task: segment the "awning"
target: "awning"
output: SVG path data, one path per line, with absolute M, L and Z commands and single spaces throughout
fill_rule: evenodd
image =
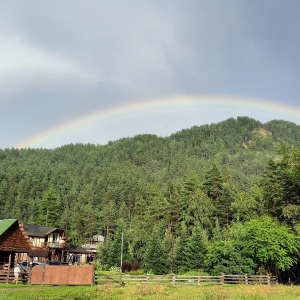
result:
M 47 249 L 37 249 L 39 250 L 34 249 L 30 249 L 28 253 L 28 256 L 31 257 L 43 257 L 47 258 L 49 254 L 49 250 Z
M 0 246 L 0 251 L 3 252 L 8 252 L 23 253 L 29 253 L 27 252 L 31 250 L 24 248 L 22 248 L 8 247 Z

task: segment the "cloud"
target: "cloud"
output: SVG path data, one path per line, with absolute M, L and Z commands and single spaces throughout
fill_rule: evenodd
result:
M 36 78 L 40 78 L 40 76 L 51 77 L 55 77 L 59 80 L 66 78 L 71 78 L 85 82 L 95 83 L 100 80 L 99 76 L 94 72 L 83 69 L 75 63 L 67 58 L 59 54 L 35 48 L 31 45 L 27 44 L 17 36 L 10 37 L 6 38 L 2 36 L 0 39 L 0 76 L 3 78 L 7 77 L 14 80 L 14 77 L 20 80 L 25 81 Z
M 42 5 L 37 2 L 28 1 L 12 5 L 5 5 L 0 16 L 4 18 L 7 29 L 8 34 L 17 32 L 22 39 L 22 43 L 39 53 L 49 55 L 56 60 L 66 59 L 81 69 L 87 69 L 94 72 L 104 80 L 125 86 L 129 88 L 148 91 L 154 88 L 163 89 L 162 84 L 168 88 L 174 81 L 174 73 L 181 74 L 175 68 L 182 66 L 187 67 L 195 58 L 192 48 L 182 41 L 181 21 L 186 18 L 186 14 L 180 14 L 181 5 L 175 0 L 173 6 L 161 4 L 157 1 L 101 1 L 91 1 L 87 2 L 77 1 L 44 1 Z M 70 73 L 70 68 L 75 69 L 65 62 L 63 72 Z
M 262 98 L 269 100 L 299 103 L 299 55 L 300 45 L 298 9 L 298 1 L 291 0 L 286 3 L 271 0 L 259 1 L 214 0 L 165 1 L 127 0 L 91 0 L 87 1 L 77 0 L 26 1 L 2 0 L 0 6 L 0 118 L 4 126 L 10 128 L 9 136 L 26 138 L 48 128 L 85 114 L 134 101 L 141 102 L 160 97 L 170 97 L 180 95 L 217 95 Z M 12 120 L 19 120 L 16 130 Z

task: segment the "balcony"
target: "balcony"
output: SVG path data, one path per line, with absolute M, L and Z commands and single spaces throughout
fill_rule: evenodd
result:
M 69 249 L 69 243 L 64 241 L 65 242 L 44 242 L 44 247 L 54 249 L 54 248 L 57 249 Z
M 81 246 L 83 247 L 82 248 L 89 250 L 97 250 L 99 248 L 99 244 L 85 244 Z

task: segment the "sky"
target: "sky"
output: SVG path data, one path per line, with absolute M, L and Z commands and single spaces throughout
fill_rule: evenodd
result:
M 186 128 L 223 121 L 230 117 L 249 116 L 264 123 L 274 119 L 283 119 L 300 125 L 300 20 L 299 16 L 300 4 L 299 0 L 185 0 L 84 0 L 25 0 L 1 0 L 0 6 L 0 148 L 55 148 L 71 143 L 85 143 L 102 144 L 122 138 L 147 133 L 165 136 Z

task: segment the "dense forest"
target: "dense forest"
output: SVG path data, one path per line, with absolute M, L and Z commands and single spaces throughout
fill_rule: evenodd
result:
M 71 144 L 53 149 L 0 149 L 0 219 L 16 218 L 29 223 L 64 227 L 74 244 L 80 245 L 88 241 L 94 233 L 105 235 L 106 241 L 99 254 L 101 267 L 107 269 L 120 265 L 121 233 L 124 233 L 124 269 L 141 270 L 158 274 L 174 272 L 179 273 L 193 272 L 206 274 L 234 273 L 263 274 L 267 272 L 296 280 L 299 276 L 300 218 L 300 126 L 286 121 L 274 120 L 265 124 L 247 117 L 237 117 L 215 124 L 191 127 L 164 138 L 147 134 L 121 139 L 104 145 L 82 144 Z

